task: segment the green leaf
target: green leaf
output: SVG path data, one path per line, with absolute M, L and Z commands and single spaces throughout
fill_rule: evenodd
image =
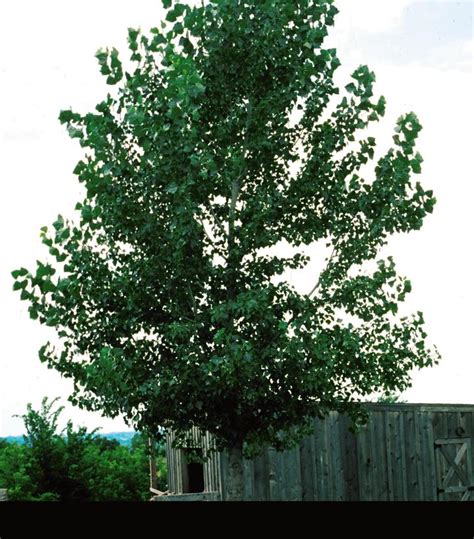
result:
M 167 9 L 172 5 L 172 1 L 174 0 L 162 0 L 163 7 L 166 9 Z
M 122 65 L 119 59 L 117 49 L 113 48 L 111 54 L 110 58 L 111 60 L 111 66 L 112 68 L 117 70 L 121 70 Z
M 44 362 L 48 361 L 49 357 L 47 353 L 47 352 L 49 345 L 47 344 L 42 346 L 41 346 L 38 353 L 40 361 L 40 362 L 44 363 Z
M 101 65 L 106 63 L 108 58 L 108 53 L 107 51 L 103 49 L 100 49 L 96 52 L 95 56 Z
M 167 42 L 166 41 L 165 37 L 162 34 L 158 33 L 159 34 L 154 35 L 152 41 L 152 46 L 156 47 Z
M 54 313 L 52 314 L 47 317 L 45 321 L 45 325 L 49 327 L 54 327 L 58 324 L 58 320 Z
M 57 220 L 53 223 L 53 227 L 54 227 L 56 231 L 58 231 L 64 228 L 64 224 L 65 224 L 63 216 L 59 215 L 58 214 Z
M 421 173 L 421 166 L 419 162 L 412 159 L 411 164 L 413 172 L 417 174 Z
M 139 34 L 140 32 L 140 30 L 131 28 L 128 28 L 128 37 L 130 42 L 136 42 Z
M 183 50 L 186 54 L 190 55 L 194 52 L 194 48 L 190 40 L 186 37 L 181 37 L 179 43 L 183 48 Z
M 84 162 L 83 161 L 79 161 L 73 170 L 73 174 L 78 175 L 79 175 L 84 171 L 86 166 Z
M 13 290 L 16 291 L 24 289 L 28 285 L 28 281 L 24 280 L 26 281 L 15 281 L 15 283 L 13 285 Z
M 14 269 L 11 273 L 11 274 L 14 279 L 16 279 L 19 277 L 28 275 L 28 270 L 25 268 L 23 267 L 15 271 Z
M 166 187 L 166 192 L 173 194 L 177 192 L 178 190 L 178 186 L 175 182 L 172 183 Z
M 67 130 L 70 137 L 73 138 L 83 138 L 83 133 L 82 129 L 77 128 L 72 126 L 68 126 Z
M 74 113 L 70 110 L 61 110 L 59 116 L 59 120 L 61 124 L 67 123 L 73 121 L 77 122 L 81 120 L 81 116 L 79 114 L 75 113 Z
M 384 96 L 381 96 L 379 99 L 377 104 L 375 108 L 376 112 L 381 116 L 383 116 L 385 114 L 386 104 L 386 100 Z
M 21 291 L 20 298 L 22 300 L 26 300 L 33 299 L 34 295 L 24 289 Z
M 48 277 L 53 275 L 57 272 L 56 271 L 51 265 L 46 264 L 42 264 L 42 263 L 38 261 L 38 265 L 36 273 L 36 279 L 42 280 L 44 277 Z
M 170 22 L 174 22 L 176 21 L 178 17 L 182 16 L 186 8 L 185 4 L 178 3 L 174 5 L 174 7 L 167 13 L 166 18 L 166 20 Z

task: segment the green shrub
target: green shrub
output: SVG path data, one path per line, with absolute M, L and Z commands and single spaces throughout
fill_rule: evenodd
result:
M 58 418 L 63 408 L 53 409 L 57 399 L 50 402 L 45 398 L 39 411 L 35 411 L 29 403 L 26 414 L 22 416 L 27 434 L 24 438 L 25 444 L 9 443 L 0 439 L 0 488 L 7 488 L 9 500 L 20 501 L 143 501 L 150 499 L 149 484 L 149 467 L 148 438 L 143 434 L 135 434 L 130 447 L 121 446 L 118 441 L 105 439 L 82 427 L 75 429 L 70 421 L 63 432 L 58 432 Z M 158 478 L 158 489 L 166 490 L 166 462 L 163 445 L 158 444 L 156 451 Z

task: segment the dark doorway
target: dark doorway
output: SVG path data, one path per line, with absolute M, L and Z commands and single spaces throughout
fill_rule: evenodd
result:
M 189 492 L 191 493 L 204 492 L 204 478 L 203 463 L 188 463 Z
M 185 493 L 195 493 L 204 492 L 204 464 L 197 459 L 202 459 L 202 450 L 192 449 L 194 450 L 185 450 L 185 467 L 183 481 L 183 489 Z

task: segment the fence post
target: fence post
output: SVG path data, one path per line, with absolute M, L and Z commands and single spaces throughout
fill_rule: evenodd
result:
M 149 455 L 150 477 L 150 488 L 157 490 L 157 473 L 156 464 L 155 445 L 152 439 L 148 437 Z

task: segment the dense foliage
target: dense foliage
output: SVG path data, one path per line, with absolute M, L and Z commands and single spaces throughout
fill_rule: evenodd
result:
M 419 229 L 436 200 L 413 176 L 421 171 L 422 158 L 414 146 L 422 126 L 413 112 L 398 119 L 391 149 L 375 163 L 373 177 L 365 167 L 374 158 L 375 138 L 363 134 L 385 114 L 385 100 L 374 96 L 375 75 L 365 65 L 358 68 L 342 91 L 335 86 L 332 75 L 340 64 L 335 51 L 322 45 L 337 12 L 332 0 L 212 0 L 196 6 L 165 0 L 166 20 L 148 35 L 129 28 L 130 70 L 122 63 L 116 48 L 97 52 L 100 69 L 114 89 L 91 113 L 61 111 L 60 120 L 86 152 L 74 171 L 86 189 L 85 199 L 77 204 L 77 222 L 58 217 L 51 230 L 44 228 L 41 236 L 53 259 L 38 263 L 36 270 L 19 269 L 12 273 L 32 318 L 57 330 L 63 346 L 45 345 L 39 358 L 75 382 L 74 403 L 112 415 L 121 414 L 140 429 L 156 430 L 159 425 L 183 430 L 196 425 L 213 433 L 222 444 L 239 452 L 243 444 L 273 443 L 276 447 L 295 441 L 309 418 L 333 409 L 355 413 L 354 403 L 375 391 L 401 391 L 410 385 L 410 369 L 432 365 L 438 355 L 426 345 L 423 315 L 397 317 L 398 307 L 412 287 L 409 280 L 397 275 L 393 259 L 375 260 L 390 235 Z M 284 279 L 286 270 L 304 268 L 309 260 L 302 247 L 323 241 L 333 250 L 313 289 L 304 295 Z M 289 256 L 280 256 L 270 248 L 287 243 Z
M 0 488 L 7 488 L 9 501 L 144 501 L 150 499 L 149 484 L 149 464 L 147 438 L 139 434 L 135 435 L 130 448 L 122 446 L 116 441 L 103 438 L 81 427 L 76 430 L 69 421 L 64 432 L 59 433 L 57 421 L 62 408 L 52 409 L 56 401 L 48 402 L 45 398 L 40 411 L 35 411 L 29 404 L 27 412 L 23 417 L 27 434 L 24 438 L 25 444 L 9 443 L 0 439 Z M 166 490 L 166 468 L 163 448 L 159 446 L 157 454 L 158 486 L 161 490 Z

